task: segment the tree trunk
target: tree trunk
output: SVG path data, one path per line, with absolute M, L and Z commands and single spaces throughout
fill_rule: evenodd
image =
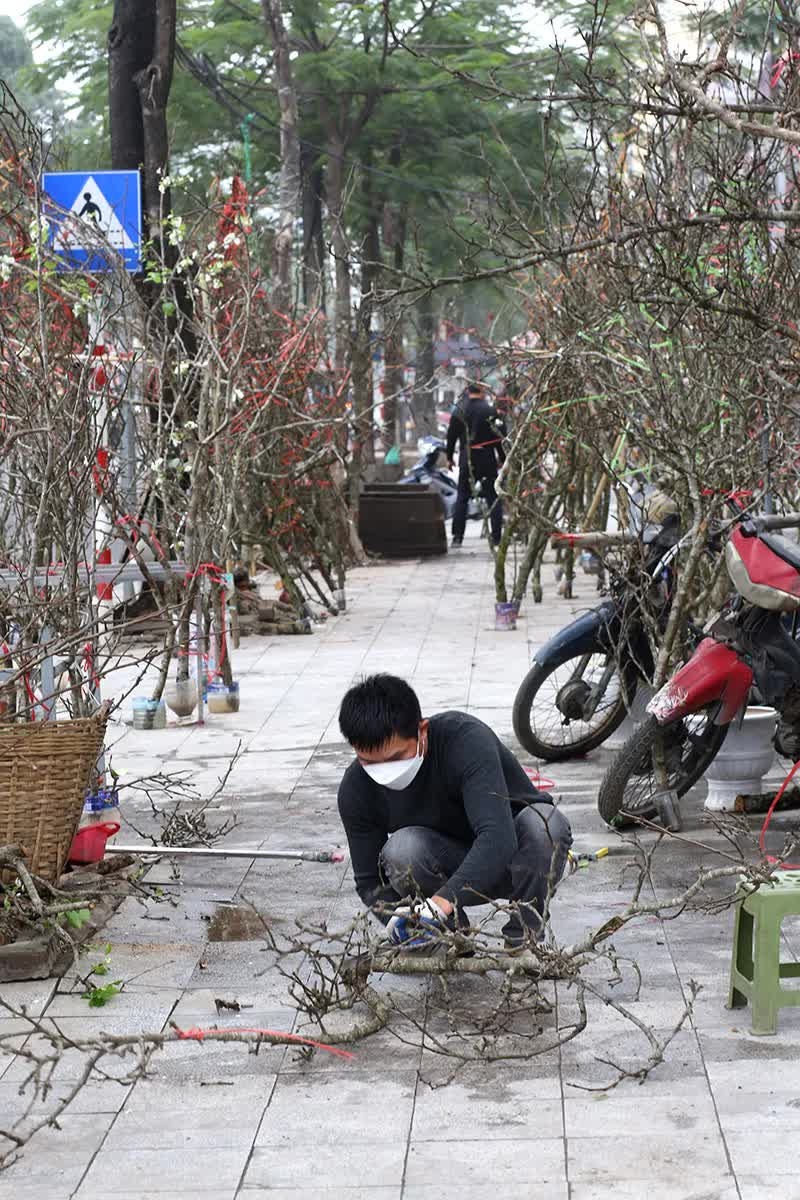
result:
M 334 363 L 340 378 L 346 368 L 351 330 L 351 283 L 349 261 L 349 243 L 344 218 L 344 142 L 338 134 L 332 132 L 328 136 L 326 182 L 327 204 L 330 223 L 330 235 L 335 267 L 334 329 L 335 344 Z
M 354 418 L 352 425 L 352 447 L 347 469 L 348 479 L 348 500 L 351 512 L 357 516 L 362 473 L 366 463 L 374 461 L 374 449 L 372 441 L 372 383 L 370 334 L 372 303 L 371 296 L 364 296 L 361 301 L 357 314 L 350 352 L 351 377 Z
M 161 221 L 171 210 L 171 198 L 169 188 L 161 189 L 162 179 L 166 176 L 169 158 L 169 146 L 166 113 L 172 78 L 175 49 L 176 27 L 176 0 L 156 0 L 154 34 L 149 63 L 134 76 L 140 99 L 144 138 L 144 166 L 143 177 L 144 209 L 150 238 L 163 244 Z
M 323 168 L 313 148 L 303 143 L 301 148 L 303 248 L 303 301 L 306 306 L 319 306 L 324 308 L 326 298 L 325 253 L 322 211 L 324 184 Z
M 374 380 L 371 335 L 372 331 L 376 285 L 380 268 L 380 240 L 377 214 L 374 210 L 374 203 L 370 185 L 371 181 L 368 173 L 365 180 L 365 203 L 369 217 L 362 255 L 361 290 L 362 298 L 357 317 L 353 351 L 352 372 L 354 399 L 357 421 L 357 436 L 360 457 L 359 474 L 365 466 L 371 465 L 375 462 L 374 427 L 373 407 L 374 403 Z M 357 366 L 363 377 L 357 381 Z M 359 357 L 356 363 L 356 345 L 359 351 Z
M 434 346 L 435 336 L 435 324 L 432 293 L 424 292 L 417 303 L 417 340 L 415 394 L 415 409 L 419 435 L 436 434 L 435 371 Z
M 384 441 L 387 449 L 403 439 L 397 428 L 397 417 L 399 402 L 405 383 L 405 361 L 403 345 L 403 311 L 400 305 L 388 304 L 386 310 L 384 397 Z M 405 212 L 392 202 L 388 201 L 384 204 L 383 223 L 383 242 L 394 269 L 390 282 L 391 288 L 400 286 L 403 265 L 406 227 Z M 393 151 L 388 158 L 392 168 L 396 170 L 400 163 L 399 152 Z
M 145 161 L 144 132 L 140 97 L 135 78 L 150 63 L 153 52 L 156 16 L 156 0 L 114 0 L 112 23 L 108 35 L 109 103 L 111 164 L 113 169 L 126 170 L 138 170 Z
M 272 258 L 273 284 L 273 305 L 277 311 L 288 314 L 293 307 L 291 274 L 294 233 L 300 199 L 300 148 L 298 130 L 298 109 L 287 32 L 283 20 L 281 0 L 262 0 L 262 8 L 267 29 L 272 41 L 280 116 L 280 170 L 278 194 L 279 217 Z

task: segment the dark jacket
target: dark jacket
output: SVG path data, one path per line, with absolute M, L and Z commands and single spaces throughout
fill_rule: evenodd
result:
M 452 460 L 457 444 L 460 451 L 460 469 L 463 474 L 470 469 L 476 478 L 495 477 L 505 457 L 502 441 L 506 431 L 504 423 L 493 405 L 486 398 L 465 396 L 460 399 L 452 413 L 447 436 L 447 458 Z
M 404 790 L 392 790 L 374 783 L 356 760 L 347 770 L 340 785 L 338 797 L 339 812 L 347 835 L 356 888 L 365 905 L 397 900 L 397 895 L 380 878 L 379 855 L 390 833 L 409 826 L 425 826 L 459 841 L 470 847 L 462 863 L 438 893 L 448 900 L 471 903 L 503 876 L 517 847 L 514 816 L 532 803 L 552 801 L 548 795 L 536 789 L 516 758 L 485 723 L 469 714 L 450 711 L 430 718 L 426 758 L 414 782 Z

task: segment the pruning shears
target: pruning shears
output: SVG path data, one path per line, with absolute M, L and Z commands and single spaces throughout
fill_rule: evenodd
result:
M 571 872 L 587 867 L 590 863 L 595 862 L 609 855 L 609 849 L 605 847 L 595 852 L 578 852 L 568 851 L 568 858 Z

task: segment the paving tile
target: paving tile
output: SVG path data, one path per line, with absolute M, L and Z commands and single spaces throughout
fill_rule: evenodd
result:
M 200 956 L 199 946 L 178 940 L 170 943 L 158 942 L 117 942 L 112 947 L 109 979 L 123 979 L 127 985 L 135 982 L 150 987 L 157 985 L 164 988 L 181 988 L 187 984 Z M 64 977 L 64 983 L 59 990 L 68 992 L 76 974 L 72 968 Z M 77 972 L 79 976 L 85 975 L 87 969 L 82 962 Z
M 56 992 L 47 1007 L 46 1014 L 47 1018 L 85 1017 L 101 1024 L 111 1014 L 132 1016 L 142 1021 L 142 1028 L 161 1027 L 182 995 L 181 989 L 154 989 L 126 987 L 107 1006 L 100 1008 L 91 1008 L 78 991 L 72 993 Z M 98 986 L 105 981 L 97 977 Z
M 567 1137 L 570 1183 L 616 1184 L 619 1180 L 655 1179 L 663 1185 L 684 1186 L 689 1182 L 695 1187 L 702 1182 L 717 1184 L 728 1180 L 729 1170 L 722 1137 L 713 1130 L 698 1130 L 690 1137 L 686 1134 L 665 1135 L 657 1130 L 645 1135 L 621 1138 L 612 1122 L 609 1137 Z
M 7 1200 L 16 1195 L 32 1200 L 38 1194 L 38 1200 L 49 1200 L 51 1194 L 70 1191 L 77 1187 L 83 1174 L 100 1146 L 113 1117 L 110 1113 L 105 1115 L 66 1115 L 60 1120 L 58 1129 L 48 1127 L 38 1131 L 24 1149 L 19 1160 L 0 1174 L 0 1200 Z
M 132 1193 L 138 1196 L 149 1190 L 153 1190 L 155 1180 L 159 1190 L 170 1195 L 227 1189 L 235 1190 L 248 1156 L 249 1147 L 217 1148 L 204 1152 L 198 1148 L 147 1149 L 129 1150 L 103 1150 L 96 1155 L 86 1176 L 76 1194 L 75 1200 L 91 1200 L 108 1193 L 109 1180 L 121 1180 Z
M 560 1081 L 556 1073 L 551 1079 L 508 1078 L 495 1071 L 484 1071 L 467 1081 L 461 1076 L 445 1087 L 434 1089 L 421 1085 L 416 1097 L 412 1135 L 414 1141 L 476 1140 L 558 1138 L 564 1134 Z
M 322 1195 L 326 1200 L 401 1200 L 401 1195 L 407 1195 L 399 1185 L 389 1186 L 378 1186 L 370 1184 L 366 1187 L 327 1187 L 325 1181 L 320 1181 L 314 1188 L 288 1188 L 242 1187 L 237 1194 L 237 1200 L 317 1200 Z M 441 1188 L 437 1199 L 441 1200 Z
M 689 1177 L 680 1183 L 660 1181 L 650 1178 L 643 1179 L 596 1183 L 570 1183 L 570 1200 L 739 1200 L 739 1191 L 734 1181 L 714 1183 L 703 1182 L 696 1184 Z M 756 1196 L 748 1196 L 745 1200 L 756 1200 Z M 691 1175 L 691 1167 L 686 1174 Z
M 34 1178 L 26 1180 L 13 1180 L 6 1178 L 5 1171 L 0 1177 L 0 1200 L 71 1200 L 75 1192 L 75 1183 L 66 1181 L 70 1176 L 60 1179 L 55 1176 L 49 1179 Z
M 795 1139 L 784 1128 L 771 1132 L 761 1129 L 753 1131 L 748 1137 L 742 1130 L 727 1138 L 732 1163 L 735 1172 L 769 1179 L 774 1176 L 788 1175 L 796 1171 Z
M 800 1132 L 800 1078 L 796 1087 L 792 1087 L 791 1072 L 773 1079 L 773 1086 L 770 1090 L 757 1091 L 750 1088 L 749 1084 L 741 1085 L 735 1090 L 716 1089 L 715 1098 L 721 1126 L 726 1135 L 734 1138 L 742 1134 L 781 1129 Z
M 609 1136 L 615 1129 L 624 1129 L 626 1136 L 634 1137 L 638 1135 L 684 1133 L 689 1136 L 691 1130 L 705 1132 L 716 1126 L 716 1113 L 710 1090 L 688 1097 L 684 1095 L 649 1095 L 646 1083 L 635 1097 L 628 1094 L 600 1093 L 583 1098 L 567 1096 L 564 1104 L 566 1133 L 569 1138 Z
M 221 1081 L 212 1086 L 195 1085 L 191 1092 L 191 1102 L 187 1103 L 187 1089 L 152 1078 L 140 1080 L 132 1090 L 125 1106 L 111 1129 L 103 1150 L 170 1149 L 204 1149 L 250 1147 L 275 1083 L 275 1075 L 261 1078 L 243 1078 Z
M 40 1016 L 56 989 L 57 981 L 53 979 L 39 981 L 3 983 L 1 995 L 4 1003 L 17 1011 L 24 1006 L 30 1016 Z M 5 1010 L 0 1010 L 0 1017 L 7 1019 L 11 1015 Z
M 709 1061 L 706 1066 L 714 1095 L 719 1097 L 723 1107 L 727 1096 L 749 1094 L 758 1097 L 775 1093 L 777 1088 L 782 1088 L 781 1075 L 789 1066 L 791 1074 L 784 1082 L 789 1084 L 788 1091 L 794 1092 L 793 1098 L 800 1098 L 800 1079 L 797 1080 L 796 1090 L 791 1086 L 794 1082 L 796 1055 L 785 1051 L 780 1056 L 748 1061 L 745 1065 L 740 1060 L 732 1059 L 722 1062 Z M 773 1039 L 763 1038 L 761 1042 L 766 1043 Z
M 93 1114 L 116 1113 L 122 1106 L 131 1090 L 130 1085 L 122 1085 L 113 1081 L 91 1081 L 83 1086 L 70 1104 L 67 1113 L 72 1114 Z M 35 1113 L 53 1111 L 63 1096 L 68 1094 L 69 1088 L 56 1085 L 44 1100 L 35 1098 L 32 1105 L 30 1087 L 20 1094 L 20 1082 L 4 1082 L 0 1083 L 0 1127 L 9 1119 L 29 1110 Z
M 202 1020 L 212 1023 L 227 1015 L 224 1009 L 218 1013 L 215 1001 L 219 998 L 230 1002 L 235 1001 L 242 1005 L 241 1012 L 232 1014 L 242 1024 L 248 1024 L 256 1013 L 282 1013 L 296 1015 L 296 1011 L 290 1003 L 286 980 L 264 977 L 249 987 L 233 988 L 188 989 L 184 991 L 172 1014 L 172 1019 L 179 1024 L 188 1019 L 196 1024 Z
M 244 1180 L 245 1189 L 256 1187 L 265 1189 L 320 1188 L 321 1181 L 324 1188 L 379 1189 L 401 1185 L 407 1144 L 404 1137 L 390 1144 L 350 1142 L 317 1145 L 303 1138 L 301 1129 L 293 1143 L 280 1146 L 260 1146 L 253 1149 Z
M 17 1018 L 5 1017 L 0 1017 L 0 1066 L 9 1049 L 14 1047 L 18 1044 L 20 1039 L 17 1035 L 29 1035 L 33 1028 L 30 1020 L 24 1017 Z M 36 1021 L 39 1018 L 31 1018 Z
M 259 979 L 269 967 L 269 958 L 259 942 L 242 943 L 216 943 L 207 945 L 186 977 L 184 985 L 192 988 L 215 989 L 256 990 Z
M 297 1130 L 302 1130 L 303 1139 L 315 1145 L 345 1143 L 355 1139 L 360 1143 L 388 1143 L 394 1140 L 405 1141 L 410 1128 L 417 1076 L 412 1072 L 361 1076 L 348 1072 L 339 1074 L 329 1073 L 307 1077 L 281 1076 L 272 1095 L 256 1140 L 256 1146 L 280 1146 L 297 1141 Z M 375 1102 L 378 1094 L 381 1102 Z
M 763 1175 L 756 1175 L 749 1173 L 745 1175 L 737 1173 L 737 1179 L 741 1200 L 768 1200 L 773 1196 L 782 1200 L 792 1200 L 797 1193 L 797 1175 L 796 1170 L 789 1174 L 778 1174 L 771 1171 Z
M 433 1180 L 446 1179 L 452 1195 L 460 1195 L 463 1188 L 495 1188 L 495 1195 L 503 1195 L 506 1186 L 518 1186 L 521 1177 L 535 1181 L 536 1187 L 565 1181 L 564 1139 L 542 1138 L 530 1140 L 457 1141 L 431 1142 L 411 1141 L 406 1170 L 406 1187 L 427 1185 Z
M 474 1186 L 468 1185 L 459 1188 L 458 1200 L 501 1200 L 569 1200 L 569 1188 L 566 1182 L 543 1182 L 537 1179 L 527 1184 L 508 1185 L 504 1184 L 500 1193 L 496 1187 L 480 1185 Z M 403 1200 L 443 1200 L 444 1193 L 442 1183 L 435 1184 L 411 1185 L 403 1189 Z
M 211 1191 L 194 1184 L 190 1190 L 157 1190 L 157 1180 L 156 1187 L 151 1186 L 147 1190 L 134 1192 L 113 1190 L 113 1200 L 235 1200 L 236 1192 L 234 1188 L 222 1190 L 212 1185 Z M 90 1194 L 82 1189 L 75 1194 L 75 1200 L 87 1200 Z M 41 1200 L 50 1200 L 44 1196 Z
M 83 1074 L 85 1065 L 84 1051 L 67 1049 L 61 1055 L 49 1082 L 54 1089 L 80 1078 Z M 11 1062 L 2 1078 L 3 1082 L 19 1084 L 28 1078 L 30 1071 L 28 1060 L 22 1055 L 18 1054 Z M 130 1072 L 130 1060 L 112 1056 L 103 1061 L 102 1071 L 112 1079 L 122 1078 Z M 43 1035 L 35 1034 L 25 1041 L 25 1050 L 31 1050 L 49 1052 L 53 1043 Z M 131 1032 L 136 1026 L 124 1025 L 117 1025 L 118 1031 L 125 1033 Z M 114 1021 L 108 1021 L 108 1031 L 114 1031 L 115 1025 Z
M 650 1051 L 649 1043 L 638 1032 L 621 1030 L 610 1038 L 605 1031 L 595 1034 L 590 1028 L 562 1048 L 562 1076 L 570 1094 L 579 1094 L 582 1087 L 603 1087 L 615 1078 L 616 1072 L 607 1062 L 618 1063 L 627 1069 L 636 1070 L 647 1061 Z M 699 1050 L 696 1035 L 690 1031 L 685 1031 L 675 1037 L 668 1048 L 665 1060 L 649 1073 L 646 1086 L 649 1092 L 654 1086 L 668 1092 L 672 1084 L 698 1080 L 700 1088 L 706 1088 L 704 1063 Z

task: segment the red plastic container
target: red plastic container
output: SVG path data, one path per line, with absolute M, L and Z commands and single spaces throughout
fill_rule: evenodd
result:
M 117 822 L 105 822 L 91 825 L 82 829 L 75 835 L 69 851 L 68 860 L 70 864 L 89 864 L 103 860 L 107 839 L 119 831 L 121 825 Z

